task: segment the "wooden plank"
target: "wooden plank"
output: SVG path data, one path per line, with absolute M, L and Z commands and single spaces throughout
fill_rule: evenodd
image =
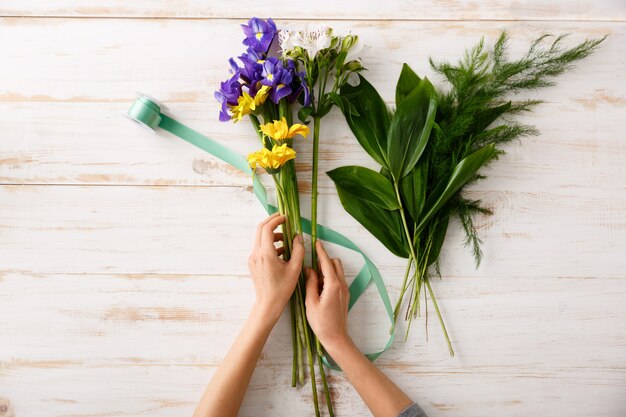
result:
M 0 39 L 14 39 L 5 48 L 9 64 L 0 68 L 0 78 L 16 81 L 0 87 L 0 122 L 4 129 L 0 149 L 0 183 L 11 184 L 233 185 L 248 186 L 249 179 L 166 133 L 155 136 L 131 126 L 122 116 L 137 89 L 164 100 L 173 116 L 246 155 L 258 146 L 249 124 L 219 123 L 216 119 L 217 105 L 211 94 L 226 73 L 225 59 L 240 48 L 238 27 L 231 22 L 175 21 L 171 22 L 82 19 L 39 20 L 4 19 L 11 24 L 0 27 Z M 514 53 L 518 53 L 525 42 L 543 31 L 578 32 L 578 37 L 612 34 L 596 55 L 580 64 L 578 69 L 561 77 L 558 86 L 537 93 L 547 102 L 522 120 L 538 125 L 544 136 L 525 140 L 523 146 L 510 145 L 511 154 L 489 172 L 494 180 L 480 189 L 539 191 L 583 189 L 585 193 L 624 190 L 619 178 L 626 156 L 623 138 L 626 122 L 621 116 L 626 105 L 626 85 L 615 84 L 612 74 L 626 72 L 626 61 L 622 60 L 626 43 L 626 24 L 572 24 L 562 23 L 534 25 L 513 23 Z M 381 23 L 361 22 L 356 29 L 372 47 L 368 76 L 388 101 L 392 99 L 395 80 L 402 61 L 407 61 L 421 73 L 433 76 L 427 65 L 425 50 L 445 59 L 456 58 L 484 32 L 492 39 L 497 34 L 500 23 L 436 24 L 412 25 L 406 22 Z M 320 172 L 345 164 L 374 165 L 359 147 L 336 111 L 324 121 Z M 309 139 L 297 142 L 303 191 L 309 188 L 307 176 L 311 164 Z M 320 187 L 331 190 L 333 186 L 323 174 Z M 216 39 L 216 45 L 206 48 L 206 38 Z M 584 168 L 585 175 L 563 175 Z M 389 66 L 374 58 L 383 53 Z M 545 155 L 560 155 L 546 160 Z M 27 50 L 17 45 L 31 45 Z M 184 42 L 189 49 L 178 47 Z M 346 30 L 353 24 L 344 24 Z
M 131 185 L 231 186 L 246 187 L 252 183 L 248 177 L 208 154 L 163 131 L 156 135 L 134 126 L 121 115 L 129 107 L 127 103 L 0 103 L 0 123 L 3 127 L 3 139 L 0 143 L 0 182 L 6 184 Z M 525 116 L 520 120 L 537 126 L 542 133 L 540 137 L 526 138 L 505 147 L 508 153 L 486 170 L 490 180 L 475 185 L 474 189 L 484 191 L 502 191 L 578 193 L 583 192 L 589 196 L 623 192 L 626 184 L 621 180 L 626 164 L 626 143 L 623 137 L 626 121 L 621 115 L 625 108 L 622 103 L 598 100 L 591 108 L 574 101 L 579 93 L 563 88 L 564 93 L 573 95 L 572 101 L 552 102 L 540 105 L 535 113 Z M 376 168 L 375 164 L 354 139 L 341 115 L 334 112 L 324 120 L 320 154 L 319 187 L 325 193 L 332 193 L 335 187 L 324 172 L 339 166 L 356 164 Z M 220 124 L 207 114 L 203 103 L 175 103 L 173 114 L 186 124 L 244 155 L 258 148 L 258 141 L 249 123 Z M 310 191 L 311 142 L 309 138 L 296 140 L 298 174 L 302 192 Z M 613 98 L 622 94 L 618 91 L 613 91 Z M 263 175 L 264 181 L 269 185 L 271 181 Z
M 2 2 L 0 15 L 23 14 L 83 17 L 197 17 L 201 19 L 64 19 L 10 18 L 0 21 L 0 41 L 5 59 L 0 72 L 0 127 L 0 272 L 0 405 L 12 400 L 17 417 L 59 416 L 188 415 L 245 317 L 253 297 L 245 263 L 254 226 L 264 215 L 249 190 L 249 179 L 167 134 L 152 135 L 131 126 L 121 117 L 137 89 L 164 100 L 174 116 L 244 154 L 256 146 L 249 125 L 218 124 L 212 92 L 225 74 L 227 57 L 241 49 L 238 22 L 259 8 L 259 4 L 229 3 L 228 8 L 189 0 L 175 3 L 109 2 L 105 8 L 89 2 L 58 1 L 53 4 Z M 372 46 L 368 76 L 389 100 L 402 61 L 429 75 L 426 52 L 438 58 L 456 58 L 484 33 L 492 41 L 501 27 L 510 26 L 517 54 L 525 42 L 544 31 L 577 33 L 576 37 L 611 35 L 600 52 L 560 79 L 559 87 L 540 92 L 547 102 L 525 120 L 536 124 L 545 134 L 510 147 L 510 153 L 488 171 L 491 178 L 475 187 L 469 196 L 484 199 L 497 216 L 478 220 L 486 256 L 480 269 L 475 270 L 458 226 L 450 228 L 443 254 L 443 280 L 433 282 L 458 355 L 449 359 L 433 311 L 428 322 L 429 342 L 424 341 L 423 320 L 418 320 L 406 343 L 400 341 L 377 363 L 433 416 L 573 415 L 616 416 L 626 414 L 623 392 L 626 387 L 626 313 L 623 253 L 626 249 L 624 113 L 626 86 L 616 82 L 625 69 L 626 26 L 622 23 L 571 23 L 566 20 L 624 20 L 623 6 L 616 2 L 541 3 L 526 1 L 510 5 L 493 1 L 485 3 L 437 2 L 415 14 L 416 3 L 363 4 L 356 12 L 353 3 L 315 3 L 302 17 L 298 5 L 271 3 L 287 19 L 341 19 L 331 22 L 341 31 L 353 30 Z M 309 388 L 289 390 L 289 330 L 283 317 L 266 348 L 241 414 L 286 416 L 311 414 Z M 328 179 L 322 174 L 320 220 L 355 240 L 379 265 L 394 302 L 405 266 L 343 211 Z M 325 121 L 321 171 L 349 163 L 371 165 L 336 113 Z M 371 288 L 352 314 L 350 331 L 363 349 L 379 347 L 389 328 L 380 302 Z M 369 416 L 361 400 L 341 375 L 331 373 L 338 415 Z M 308 197 L 309 148 L 302 140 L 298 159 L 305 201 Z M 351 277 L 362 266 L 359 257 L 331 245 L 331 256 L 341 256 Z M 411 22 L 420 19 L 446 19 L 442 22 Z M 527 23 L 519 19 L 560 21 Z M 406 324 L 399 323 L 399 340 Z M 454 22 L 466 18 L 486 21 Z
M 239 25 L 234 21 L 103 19 L 38 19 L 4 18 L 0 27 L 0 34 L 7 64 L 0 68 L 2 78 L 13 82 L 0 85 L 0 101 L 15 102 L 128 102 L 137 90 L 149 94 L 166 103 L 193 102 L 203 104 L 207 119 L 216 117 L 219 108 L 212 94 L 228 75 L 228 58 L 244 52 Z M 571 81 L 578 89 L 587 87 L 593 73 L 593 85 L 588 95 L 573 96 L 592 105 L 604 97 L 594 95 L 593 88 L 605 89 L 606 101 L 624 99 L 613 95 L 613 88 L 618 87 L 606 76 L 623 70 L 626 65 L 623 60 L 626 24 L 617 22 L 462 22 L 394 22 L 362 21 L 358 22 L 334 22 L 333 26 L 338 33 L 352 33 L 360 35 L 363 42 L 372 48 L 363 57 L 368 77 L 390 101 L 402 63 L 407 62 L 420 74 L 433 76 L 427 60 L 430 55 L 436 60 L 457 59 L 483 36 L 492 43 L 506 27 L 512 36 L 511 55 L 516 56 L 526 49 L 530 41 L 545 33 L 572 33 L 571 43 L 590 37 L 610 36 L 605 45 L 592 57 L 580 64 L 580 69 L 559 78 L 561 89 L 547 90 L 558 96 L 541 93 L 546 100 L 565 101 L 563 85 Z
M 233 339 L 253 300 L 249 279 L 225 275 L 107 274 L 49 274 L 7 273 L 0 283 L 0 325 L 11 338 L 0 345 L 0 388 L 13 402 L 19 415 L 29 416 L 46 406 L 47 415 L 165 415 L 190 413 L 201 391 Z M 569 407 L 597 416 L 616 416 L 625 410 L 620 396 L 626 386 L 624 348 L 626 344 L 625 304 L 626 280 L 608 278 L 556 279 L 549 277 L 506 279 L 491 276 L 445 277 L 442 285 L 436 282 L 458 353 L 456 358 L 448 358 L 436 320 L 429 320 L 430 341 L 424 342 L 424 328 L 414 327 L 407 342 L 398 341 L 377 363 L 433 415 L 458 415 L 459 411 L 473 416 L 522 415 L 533 411 L 548 416 L 559 416 Z M 258 415 L 259 410 L 269 410 L 280 416 L 309 414 L 310 396 L 307 387 L 292 391 L 289 387 L 289 329 L 287 317 L 283 317 L 272 334 L 252 383 L 241 415 Z M 351 332 L 360 344 L 384 336 L 387 324 L 374 299 L 368 293 L 366 309 L 351 316 Z M 339 415 L 369 415 L 341 374 L 330 373 Z M 405 324 L 399 323 L 399 336 L 403 334 Z
M 339 2 L 328 0 L 317 1 L 306 5 L 285 1 L 269 1 L 261 2 L 248 0 L 235 2 L 223 1 L 208 2 L 199 0 L 169 1 L 165 0 L 155 1 L 141 0 L 130 2 L 119 0 L 108 1 L 105 5 L 95 0 L 57 0 L 52 2 L 5 0 L 0 8 L 0 16 L 138 17 L 143 18 L 199 18 L 210 19 L 227 18 L 245 20 L 252 16 L 265 16 L 269 13 L 274 18 L 297 20 L 382 20 L 393 19 L 422 21 L 427 20 L 622 20 L 626 19 L 626 9 L 620 0 L 608 0 L 598 1 L 586 0 L 571 2 L 564 0 L 552 1 L 528 0 L 512 2 L 503 0 L 491 0 L 476 2 L 461 0 L 436 1 L 396 0 L 384 2 L 373 0 L 360 1 L 357 6 L 350 2 Z
M 250 247 L 244 243 L 250 241 L 256 224 L 265 216 L 249 189 L 178 187 L 3 186 L 0 190 L 0 238 L 1 270 L 41 273 L 66 272 L 102 273 L 107 272 L 134 273 L 201 274 L 206 273 L 247 274 L 245 262 Z M 486 204 L 497 212 L 497 216 L 480 219 L 478 226 L 485 241 L 486 258 L 480 272 L 489 276 L 524 277 L 552 276 L 573 277 L 623 277 L 623 253 L 626 248 L 624 195 L 589 196 L 563 193 L 476 193 L 472 197 L 484 197 Z M 391 264 L 397 268 L 396 276 L 400 279 L 404 262 L 391 254 L 342 209 L 335 194 L 323 197 L 320 209 L 320 222 L 341 231 L 358 243 L 383 270 Z M 450 228 L 444 260 L 446 275 L 475 274 L 468 250 L 462 247 L 463 234 L 456 225 Z M 355 273 L 361 265 L 358 257 L 354 256 L 346 261 Z M 304 216 L 308 214 L 308 205 L 303 205 Z

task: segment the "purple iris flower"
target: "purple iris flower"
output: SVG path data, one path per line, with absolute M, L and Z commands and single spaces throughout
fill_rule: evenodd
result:
M 306 71 L 302 71 L 295 74 L 298 76 L 294 77 L 292 87 L 293 93 L 290 95 L 289 100 L 290 102 L 294 102 L 300 94 L 303 94 L 303 106 L 309 106 L 312 100 L 311 93 L 308 86 L 306 82 Z
M 242 87 L 239 81 L 240 73 L 237 69 L 232 76 L 232 77 L 220 84 L 220 89 L 214 93 L 216 100 L 221 103 L 221 110 L 219 116 L 220 121 L 228 121 L 232 118 L 228 113 L 228 109 L 227 105 L 237 105 L 237 100 L 242 94 Z
M 267 21 L 254 17 L 249 20 L 247 25 L 243 24 L 241 26 L 246 37 L 243 42 L 243 44 L 248 46 L 257 51 L 263 54 L 267 52 L 277 32 L 276 25 L 270 17 Z
M 241 74 L 242 79 L 246 82 L 251 85 L 256 85 L 258 81 L 260 81 L 262 77 L 262 73 L 264 57 L 260 54 L 255 51 L 249 47 L 247 52 L 238 57 L 243 64 L 243 68 L 240 68 Z
M 263 66 L 261 84 L 272 87 L 270 91 L 269 97 L 274 103 L 278 103 L 279 100 L 291 94 L 292 90 L 291 86 L 293 79 L 294 71 L 284 67 L 282 62 L 277 57 L 269 57 L 263 62 Z

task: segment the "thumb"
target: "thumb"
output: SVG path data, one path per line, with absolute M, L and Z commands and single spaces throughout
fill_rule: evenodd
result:
M 304 262 L 305 248 L 303 242 L 302 236 L 303 235 L 299 234 L 294 237 L 292 246 L 291 257 L 289 261 L 289 266 L 297 271 L 301 271 L 303 260 Z
M 314 305 L 318 303 L 319 299 L 319 293 L 318 278 L 317 274 L 315 270 L 307 267 L 306 270 L 307 281 L 306 282 L 306 304 L 310 306 L 310 305 Z

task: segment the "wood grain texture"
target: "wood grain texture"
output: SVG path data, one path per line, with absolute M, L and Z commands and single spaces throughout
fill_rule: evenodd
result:
M 621 0 L 607 0 L 603 1 L 581 0 L 574 2 L 563 0 L 542 1 L 536 0 L 509 1 L 505 0 L 468 1 L 464 0 L 393 0 L 382 2 L 375 0 L 365 0 L 358 3 L 320 0 L 304 5 L 300 3 L 274 0 L 261 2 L 250 0 L 236 1 L 220 0 L 204 1 L 200 0 L 158 1 L 140 0 L 129 2 L 122 0 L 113 0 L 103 3 L 96 0 L 56 0 L 52 2 L 36 0 L 5 0 L 0 7 L 0 16 L 104 17 L 164 18 L 247 19 L 251 16 L 264 16 L 269 14 L 274 17 L 304 20 L 419 20 L 599 20 L 626 21 L 626 8 Z
M 443 253 L 442 280 L 433 282 L 458 355 L 449 359 L 437 321 L 420 319 L 404 343 L 404 322 L 399 325 L 397 343 L 377 363 L 433 416 L 579 416 L 620 417 L 626 415 L 626 181 L 626 84 L 620 81 L 626 71 L 626 8 L 621 1 L 540 1 L 317 2 L 305 6 L 294 2 L 114 1 L 62 0 L 47 2 L 8 0 L 0 4 L 0 28 L 3 61 L 0 72 L 0 417 L 173 416 L 190 415 L 202 390 L 235 337 L 253 298 L 245 264 L 251 232 L 264 213 L 251 194 L 249 178 L 169 134 L 144 132 L 121 117 L 138 90 L 162 100 L 172 116 L 244 154 L 257 147 L 249 124 L 219 124 L 212 93 L 227 71 L 226 59 L 241 49 L 238 22 L 253 14 L 276 16 L 279 25 L 300 25 L 302 20 L 330 21 L 339 32 L 354 31 L 373 49 L 365 59 L 369 78 L 390 103 L 402 61 L 432 78 L 426 58 L 454 59 L 483 35 L 491 42 L 503 27 L 511 31 L 514 55 L 539 33 L 572 33 L 573 40 L 610 34 L 602 49 L 558 80 L 558 86 L 531 95 L 546 101 L 523 120 L 536 125 L 543 134 L 508 147 L 508 153 L 488 170 L 489 179 L 473 187 L 470 196 L 483 199 L 497 214 L 478 220 L 486 257 L 477 271 L 458 227 L 450 227 Z M 271 335 L 240 415 L 305 416 L 311 412 L 309 388 L 288 389 L 290 356 L 288 324 L 284 317 Z M 343 211 L 329 179 L 321 174 L 321 221 L 354 239 L 380 267 L 395 300 L 405 262 L 393 256 Z M 320 172 L 347 164 L 374 165 L 355 142 L 338 113 L 324 120 Z M 377 349 L 385 340 L 389 325 L 377 296 L 370 288 L 351 315 L 350 330 L 363 350 Z M 338 416 L 369 416 L 358 396 L 340 374 L 331 374 Z M 303 202 L 309 199 L 310 152 L 308 139 L 296 144 Z M 350 277 L 358 271 L 362 261 L 353 254 L 331 245 L 330 254 L 342 257 Z

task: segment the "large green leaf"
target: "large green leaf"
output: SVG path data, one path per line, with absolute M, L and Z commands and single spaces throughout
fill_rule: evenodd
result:
M 396 108 L 398 108 L 407 96 L 418 86 L 421 81 L 420 77 L 404 62 L 396 87 L 395 99 L 396 101 Z
M 441 183 L 429 197 L 425 205 L 425 213 L 421 217 L 417 227 L 418 234 L 422 231 L 429 221 L 459 189 L 469 181 L 484 164 L 490 160 L 496 155 L 497 151 L 494 144 L 489 144 L 460 161 L 455 167 L 444 188 Z
M 427 266 L 432 265 L 438 258 L 445 239 L 449 223 L 449 214 L 442 217 L 440 215 L 435 226 L 433 232 L 432 242 L 427 262 Z
M 352 132 L 360 144 L 367 153 L 382 166 L 387 167 L 387 159 L 386 155 L 387 145 L 387 133 L 389 126 L 389 114 L 385 103 L 374 87 L 359 73 L 360 84 L 354 87 L 347 83 L 341 88 L 340 97 L 349 102 L 354 111 L 347 111 L 346 106 L 341 107 L 344 116 Z
M 428 141 L 433 124 L 437 106 L 435 90 L 427 78 L 424 78 L 402 102 L 393 117 L 390 123 L 387 138 L 387 153 L 388 167 L 394 179 L 398 181 L 412 170 L 422 154 Z
M 344 209 L 362 225 L 390 251 L 398 257 L 408 258 L 407 242 L 403 231 L 402 222 L 399 210 L 387 210 L 359 197 L 336 183 L 337 192 Z
M 426 160 L 425 160 L 417 163 L 417 164 L 411 171 L 411 172 L 400 180 L 400 191 L 405 207 L 415 222 L 418 221 L 426 199 L 427 177 L 428 164 Z
M 327 172 L 331 179 L 335 182 L 336 186 L 341 188 L 352 195 L 388 210 L 395 210 L 400 208 L 394 189 L 393 184 L 382 174 L 368 168 L 357 166 L 343 166 Z

